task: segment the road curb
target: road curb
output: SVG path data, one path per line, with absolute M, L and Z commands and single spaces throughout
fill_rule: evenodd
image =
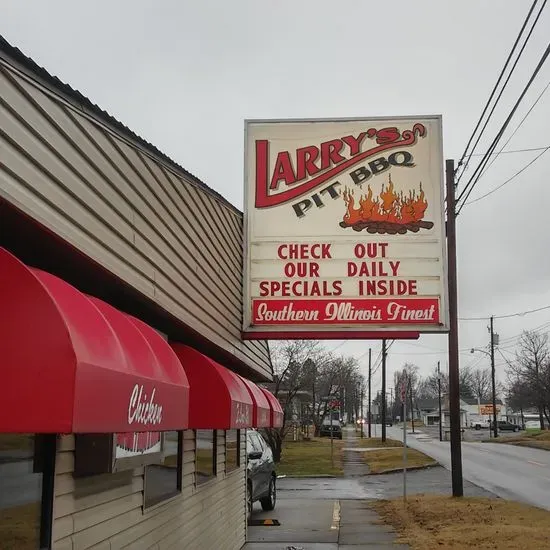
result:
M 329 474 L 309 475 L 283 475 L 285 474 L 277 476 L 278 479 L 282 479 L 286 478 L 291 479 L 329 479 L 344 478 L 343 474 L 339 476 Z
M 407 467 L 407 472 L 414 471 L 431 469 L 437 467 L 444 467 L 440 464 L 436 462 L 432 464 L 421 466 Z M 366 474 L 367 476 L 384 475 L 396 473 L 402 473 L 404 468 L 400 467 L 402 468 L 397 468 L 385 470 L 380 472 Z
M 542 447 L 531 444 L 531 442 L 507 442 L 503 440 L 499 441 L 481 441 L 481 443 L 500 445 L 507 445 L 519 447 L 523 447 L 535 449 L 550 452 L 549 448 Z

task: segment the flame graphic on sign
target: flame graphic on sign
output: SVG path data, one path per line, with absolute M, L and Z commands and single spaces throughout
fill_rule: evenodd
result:
M 365 229 L 371 233 L 405 233 L 409 230 L 415 232 L 422 228 L 429 229 L 433 228 L 433 222 L 423 221 L 428 204 L 421 182 L 419 186 L 419 193 L 414 188 L 406 194 L 402 191 L 397 193 L 390 174 L 387 185 L 382 184 L 382 189 L 378 197 L 374 197 L 372 189 L 368 184 L 366 195 L 362 193 L 356 202 L 354 192 L 346 187 L 341 195 L 346 205 L 346 212 L 340 225 L 345 228 L 350 227 L 358 231 Z

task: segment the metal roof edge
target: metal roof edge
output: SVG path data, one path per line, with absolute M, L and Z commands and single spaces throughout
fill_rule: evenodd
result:
M 102 123 L 107 125 L 113 131 L 148 152 L 151 156 L 164 163 L 182 176 L 190 179 L 190 181 L 242 217 L 242 211 L 235 206 L 219 193 L 165 154 L 152 144 L 140 136 L 89 99 L 80 92 L 50 73 L 25 54 L 18 48 L 12 45 L 0 34 L 0 59 L 11 65 L 32 79 L 73 105 L 76 108 L 88 114 Z

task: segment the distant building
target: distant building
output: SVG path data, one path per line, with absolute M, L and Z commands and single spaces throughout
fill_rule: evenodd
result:
M 492 399 L 488 399 L 479 400 L 476 398 L 461 398 L 461 407 L 467 412 L 467 427 L 473 427 L 478 421 L 483 425 L 488 424 L 493 417 L 493 406 Z M 497 421 L 507 419 L 507 410 L 506 406 L 501 399 L 496 399 L 496 405 Z

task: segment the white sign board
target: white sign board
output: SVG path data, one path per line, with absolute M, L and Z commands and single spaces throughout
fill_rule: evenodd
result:
M 128 433 L 116 433 L 116 444 L 115 457 L 116 459 L 133 457 L 147 454 L 158 453 L 162 451 L 162 432 L 132 432 Z
M 441 116 L 363 119 L 247 121 L 245 127 L 245 211 L 246 239 L 245 249 L 244 330 L 247 334 L 280 332 L 322 338 L 324 332 L 391 331 L 440 332 L 448 330 L 446 260 L 446 244 L 444 232 L 442 135 Z

